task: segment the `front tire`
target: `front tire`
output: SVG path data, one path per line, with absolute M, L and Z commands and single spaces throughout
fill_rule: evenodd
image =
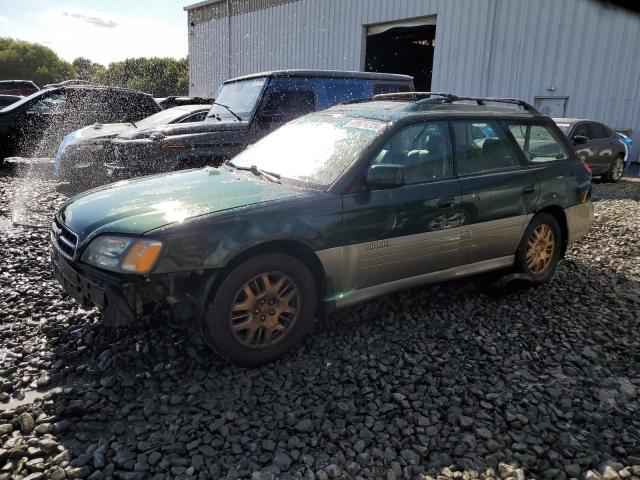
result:
M 623 174 L 624 170 L 624 161 L 622 157 L 618 156 L 612 161 L 610 168 L 606 173 L 602 175 L 602 179 L 606 182 L 610 183 L 614 183 L 618 182 L 621 178 Z
M 553 276 L 559 259 L 562 242 L 562 233 L 557 220 L 553 215 L 544 212 L 536 215 L 531 221 L 526 229 L 516 253 L 515 268 L 517 272 L 527 274 L 538 284 L 546 282 Z
M 204 335 L 207 342 L 219 355 L 237 365 L 249 367 L 257 367 L 278 359 L 294 348 L 308 332 L 313 323 L 317 302 L 316 285 L 312 275 L 302 262 L 291 256 L 279 253 L 268 253 L 252 257 L 236 267 L 222 282 L 206 310 L 204 318 Z

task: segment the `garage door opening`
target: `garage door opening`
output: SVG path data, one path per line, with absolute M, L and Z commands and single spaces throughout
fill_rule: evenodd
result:
M 429 91 L 431 87 L 431 81 L 435 46 L 436 16 L 418 18 L 397 22 L 368 26 L 365 56 L 365 71 L 372 72 L 397 73 L 410 75 L 414 77 L 414 84 L 417 91 Z

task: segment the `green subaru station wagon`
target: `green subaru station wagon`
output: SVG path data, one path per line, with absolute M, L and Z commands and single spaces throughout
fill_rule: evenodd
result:
M 109 323 L 129 322 L 155 311 L 168 310 L 175 321 L 196 319 L 207 342 L 222 356 L 239 365 L 257 366 L 279 358 L 301 341 L 315 320 L 343 307 L 413 286 L 502 269 L 527 276 L 534 284 L 549 280 L 568 245 L 586 233 L 592 224 L 591 175 L 552 120 L 523 101 L 512 99 L 474 98 L 432 93 L 381 94 L 368 101 L 345 104 L 301 117 L 274 131 L 219 168 L 194 169 L 121 182 L 84 193 L 67 201 L 54 218 L 51 235 L 53 271 L 65 291 L 84 306 L 97 305 Z

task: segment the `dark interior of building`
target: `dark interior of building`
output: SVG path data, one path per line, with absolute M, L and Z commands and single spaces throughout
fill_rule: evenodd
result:
M 414 76 L 414 84 L 417 91 L 429 91 L 431 84 L 436 26 L 430 25 L 423 26 L 394 28 L 379 34 L 367 36 L 367 40 L 365 60 L 365 70 L 373 72 L 399 73 Z

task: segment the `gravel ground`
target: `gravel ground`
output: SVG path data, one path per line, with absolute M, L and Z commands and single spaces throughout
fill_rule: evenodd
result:
M 398 293 L 331 315 L 297 351 L 278 363 L 252 371 L 218 362 L 191 328 L 157 320 L 116 331 L 103 327 L 98 311 L 84 311 L 73 301 L 63 297 L 49 270 L 48 224 L 55 208 L 65 197 L 52 182 L 0 169 L 0 479 L 118 478 L 123 479 L 239 478 L 372 479 L 480 478 L 609 479 L 640 477 L 640 178 L 626 178 L 617 185 L 595 184 L 596 221 L 590 233 L 571 248 L 551 283 L 539 288 L 492 295 L 480 277 Z

